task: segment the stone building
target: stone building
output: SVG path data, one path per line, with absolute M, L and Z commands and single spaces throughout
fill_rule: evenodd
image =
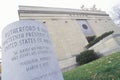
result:
M 19 6 L 19 10 L 18 11 L 20 20 L 35 20 L 40 22 L 44 24 L 46 27 L 48 31 L 50 37 L 53 44 L 54 49 L 59 62 L 61 69 L 64 69 L 75 65 L 76 64 L 75 57 L 78 54 L 82 51 L 83 51 L 85 46 L 89 43 L 88 40 L 89 37 L 99 36 L 104 33 L 113 30 L 115 35 L 120 35 L 120 34 L 119 34 L 120 30 L 113 22 L 109 16 L 106 12 L 98 10 L 94 7 L 90 9 L 82 9 L 84 8 L 79 9 L 75 9 L 59 8 L 42 7 L 32 6 Z M 94 49 L 98 52 L 104 47 L 102 46 L 109 47 L 109 44 L 108 44 L 109 42 L 111 43 L 110 47 L 111 46 L 115 44 L 108 41 L 105 41 L 105 43 L 100 43 L 105 45 L 94 47 L 91 48 Z M 117 43 L 120 42 L 120 38 L 119 36 L 117 37 L 118 41 L 119 42 L 115 42 L 115 43 Z M 115 40 L 115 39 L 116 38 L 112 37 L 108 39 L 114 39 L 112 42 L 116 41 Z M 116 44 L 115 45 L 114 47 L 115 47 L 118 45 Z M 109 50 L 111 49 L 109 48 L 108 48 Z

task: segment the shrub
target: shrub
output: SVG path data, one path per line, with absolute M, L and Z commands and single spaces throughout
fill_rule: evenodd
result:
M 93 51 L 95 50 L 88 50 L 81 52 L 79 56 L 78 54 L 76 57 L 76 61 L 78 64 L 79 65 L 80 65 L 90 62 L 99 58 L 98 55 Z
M 106 32 L 100 36 L 96 38 L 94 38 L 96 39 L 92 41 L 85 47 L 88 48 L 89 48 L 104 38 L 108 36 L 114 32 L 115 31 L 108 31 L 110 32 Z
M 90 43 L 90 42 L 95 40 L 96 36 L 88 36 L 87 39 L 88 42 Z

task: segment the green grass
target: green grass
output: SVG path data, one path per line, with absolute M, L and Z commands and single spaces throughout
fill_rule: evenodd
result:
M 84 65 L 78 67 L 69 71 L 63 73 L 64 79 L 65 80 L 120 80 L 120 52 L 116 53 L 115 53 L 111 55 L 104 57 L 101 58 L 97 60 Z

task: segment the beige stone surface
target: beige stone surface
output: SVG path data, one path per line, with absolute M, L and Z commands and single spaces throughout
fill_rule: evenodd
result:
M 118 40 L 119 39 L 120 41 L 120 35 L 118 36 L 113 36 L 116 34 L 112 34 L 114 35 L 111 35 L 105 38 L 99 42 L 97 43 L 93 46 L 88 49 L 94 49 L 96 53 L 97 52 L 99 54 L 106 55 L 116 52 L 120 51 L 120 45 L 119 44 L 120 42 L 117 42 L 116 39 Z
M 59 63 L 60 68 L 62 69 L 70 67 L 74 65 L 76 65 L 76 58 L 74 57 L 70 57 L 72 58 L 68 58 L 64 60 L 60 60 Z

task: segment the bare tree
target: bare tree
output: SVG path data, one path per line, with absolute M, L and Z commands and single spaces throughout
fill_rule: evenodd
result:
M 112 17 L 114 21 L 117 25 L 120 25 L 120 4 L 115 6 L 114 6 L 111 13 Z

